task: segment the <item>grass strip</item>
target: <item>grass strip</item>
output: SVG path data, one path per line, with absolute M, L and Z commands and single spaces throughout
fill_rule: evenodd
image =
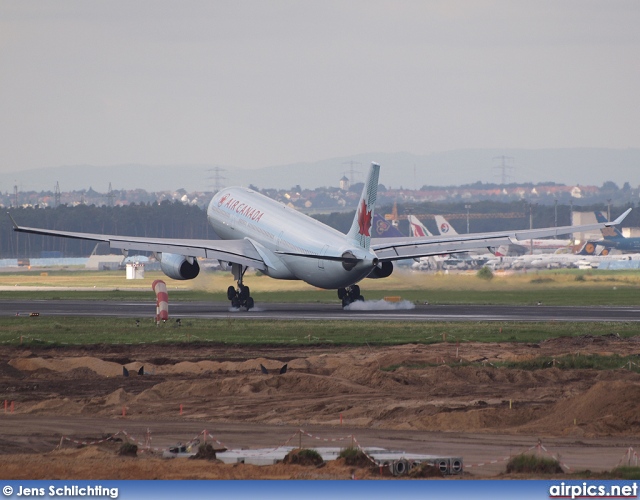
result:
M 377 300 L 389 296 L 399 296 L 414 303 L 449 304 L 475 304 L 534 305 L 541 301 L 544 305 L 589 306 L 605 305 L 634 306 L 639 305 L 640 272 L 633 271 L 567 270 L 544 271 L 506 275 L 483 281 L 472 274 L 430 274 L 400 270 L 384 280 L 363 280 L 360 285 L 366 300 Z M 126 280 L 121 271 L 53 271 L 43 272 L 31 271 L 27 272 L 0 274 L 0 286 L 6 287 L 0 292 L 0 299 L 67 300 L 155 300 L 151 285 L 154 279 L 164 279 L 167 284 L 170 301 L 226 301 L 226 288 L 234 283 L 228 272 L 204 272 L 194 280 L 177 282 L 169 279 L 160 272 L 147 272 L 143 280 Z M 301 282 L 276 280 L 255 274 L 248 274 L 245 279 L 257 303 L 281 302 L 302 303 L 338 303 L 336 290 L 319 290 Z M 21 289 L 25 286 L 42 288 L 38 291 Z M 60 289 L 45 290 L 54 286 Z
M 346 321 L 297 321 L 257 320 L 228 318 L 219 320 L 199 319 L 184 319 L 179 327 L 174 320 L 157 326 L 152 319 L 144 318 L 137 324 L 135 319 L 102 317 L 42 317 L 0 317 L 0 343 L 9 345 L 30 344 L 57 346 L 66 345 L 115 344 L 141 344 L 152 343 L 173 344 L 185 342 L 256 346 L 308 345 L 375 346 L 410 344 L 429 344 L 443 342 L 514 342 L 537 343 L 549 338 L 605 335 L 614 334 L 624 338 L 638 335 L 638 324 L 622 322 L 415 322 L 389 321 L 360 321 L 356 324 Z
M 540 303 L 551 306 L 638 306 L 640 302 L 637 287 L 619 287 L 615 290 L 598 287 L 584 287 L 579 290 L 542 288 L 538 290 L 495 290 L 489 291 L 467 290 L 364 290 L 366 300 L 379 300 L 389 296 L 399 296 L 404 300 L 419 304 L 450 305 L 536 305 Z M 99 291 L 62 291 L 58 290 L 42 291 L 0 291 L 0 300 L 119 300 L 155 302 L 155 296 L 150 288 L 149 292 L 125 290 Z M 338 303 L 336 292 L 321 290 L 303 290 L 301 291 L 287 291 L 251 292 L 257 303 Z M 169 301 L 218 301 L 227 302 L 226 292 L 213 292 L 181 290 L 176 292 L 169 290 Z

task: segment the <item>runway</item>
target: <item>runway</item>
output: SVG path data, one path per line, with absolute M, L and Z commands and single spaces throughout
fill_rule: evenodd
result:
M 539 321 L 584 322 L 640 322 L 640 307 L 582 307 L 475 305 L 416 305 L 414 309 L 382 310 L 361 310 L 353 311 L 343 310 L 339 304 L 279 303 L 259 303 L 254 310 L 248 311 L 230 309 L 229 302 L 220 302 L 174 302 L 169 304 L 169 313 L 172 318 L 275 320 L 371 321 L 458 321 L 467 322 L 490 321 L 511 321 L 526 322 Z M 0 302 L 0 316 L 13 316 L 37 313 L 41 316 L 97 316 L 131 318 L 153 317 L 155 313 L 155 301 L 53 300 L 5 300 Z M 380 303 L 366 302 L 373 308 L 378 307 Z

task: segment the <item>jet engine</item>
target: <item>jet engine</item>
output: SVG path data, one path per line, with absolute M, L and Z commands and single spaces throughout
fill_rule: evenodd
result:
M 186 257 L 183 255 L 178 254 L 162 253 L 160 256 L 160 263 L 162 271 L 169 277 L 176 280 L 186 280 L 193 279 L 198 276 L 200 269 L 198 262 L 195 258 Z
M 393 271 L 393 263 L 389 261 L 385 261 L 378 264 L 371 272 L 367 277 L 373 279 L 386 278 L 390 276 Z

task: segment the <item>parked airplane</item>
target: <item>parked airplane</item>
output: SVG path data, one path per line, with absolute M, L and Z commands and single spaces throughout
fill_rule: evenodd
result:
M 527 249 L 528 252 L 533 253 L 548 253 L 571 248 L 572 240 L 568 239 L 528 239 L 526 240 L 518 240 L 515 244 Z
M 640 252 L 640 237 L 625 237 L 619 229 L 615 227 L 607 227 L 600 229 L 604 240 L 586 242 L 582 250 L 589 255 L 597 254 L 598 247 L 603 247 L 599 254 L 607 255 L 614 249 L 623 252 L 635 253 Z M 596 211 L 595 214 L 597 222 L 607 222 L 607 218 L 600 212 Z
M 524 249 L 518 245 L 512 244 L 505 244 L 489 249 L 490 253 L 496 256 L 504 256 L 521 255 L 525 253 Z M 450 235 L 454 236 L 459 234 L 447 220 L 444 216 L 438 215 L 434 216 L 438 230 L 441 235 Z M 491 257 L 487 256 L 485 257 L 489 258 Z
M 525 255 L 517 257 L 506 257 L 491 259 L 485 264 L 494 269 L 544 269 L 567 268 L 594 269 L 605 263 L 620 263 L 637 262 L 640 258 L 640 254 L 592 255 L 580 255 L 568 253 L 563 254 L 551 253 L 543 254 Z
M 42 235 L 84 239 L 107 242 L 111 249 L 151 251 L 157 253 L 164 273 L 172 279 L 182 280 L 195 278 L 199 272 L 198 257 L 213 258 L 225 263 L 237 282 L 237 287 L 229 286 L 227 295 L 233 307 L 253 308 L 254 301 L 243 279 L 247 268 L 252 267 L 275 279 L 301 280 L 311 285 L 326 289 L 336 289 L 344 307 L 355 300 L 363 300 L 358 283 L 365 278 L 385 278 L 392 274 L 394 261 L 440 254 L 455 253 L 483 247 L 493 247 L 519 239 L 549 236 L 577 231 L 592 230 L 619 224 L 628 213 L 630 209 L 613 222 L 519 231 L 514 230 L 453 236 L 436 236 L 420 238 L 370 238 L 379 177 L 379 165 L 374 163 L 369 170 L 351 227 L 346 235 L 301 213 L 250 189 L 238 187 L 227 188 L 214 195 L 207 209 L 208 220 L 222 240 L 204 240 L 137 237 L 51 230 L 18 226 L 13 220 L 14 231 Z
M 415 260 L 418 262 L 412 264 L 412 268 L 422 270 L 442 270 L 444 261 L 450 256 L 446 254 L 433 256 L 423 257 Z M 429 237 L 434 236 L 426 227 L 415 215 L 409 215 L 408 220 L 410 228 L 410 233 L 412 237 L 417 238 Z
M 497 248 L 494 254 L 502 256 L 522 255 L 527 252 L 532 253 L 542 253 L 560 250 L 569 248 L 571 244 L 571 239 L 527 239 L 514 241 L 507 247 Z M 440 234 L 445 234 L 456 235 L 458 234 L 443 216 L 436 215 L 435 218 Z
M 587 240 L 577 253 L 580 255 L 602 255 L 606 256 L 615 251 L 627 253 L 635 253 L 640 251 L 640 238 L 634 237 L 626 238 L 618 228 L 612 227 L 606 227 L 600 230 L 604 239 L 598 240 Z M 594 212 L 597 222 L 606 222 L 607 218 L 599 211 Z
M 416 266 L 411 266 L 417 269 L 435 269 L 439 270 L 456 269 L 466 269 L 476 267 L 482 264 L 487 255 L 487 251 L 469 251 L 453 256 L 446 254 L 420 259 Z M 416 237 L 433 236 L 423 223 L 416 216 L 410 215 L 408 217 L 412 236 Z M 441 236 L 446 233 L 453 236 L 459 234 L 449 224 L 444 217 L 437 215 L 435 218 Z

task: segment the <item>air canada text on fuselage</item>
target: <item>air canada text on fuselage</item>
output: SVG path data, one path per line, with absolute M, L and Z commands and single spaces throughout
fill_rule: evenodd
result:
M 218 207 L 224 205 L 224 207 L 241 215 L 255 222 L 259 222 L 264 213 L 248 204 L 227 195 L 222 196 L 218 202 Z

